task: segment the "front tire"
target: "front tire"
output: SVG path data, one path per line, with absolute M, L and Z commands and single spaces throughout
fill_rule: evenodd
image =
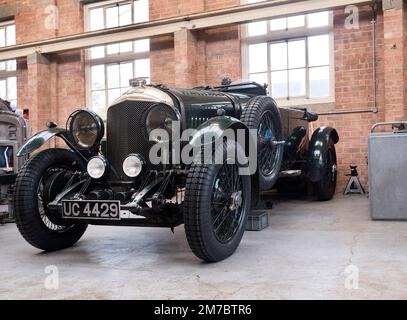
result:
M 225 160 L 223 164 L 193 164 L 187 176 L 184 206 L 184 222 L 187 239 L 191 249 L 198 258 L 208 262 L 217 262 L 225 259 L 234 253 L 242 239 L 250 209 L 251 189 L 250 175 L 239 175 L 239 164 L 229 164 Z M 224 143 L 214 152 L 225 152 L 234 148 L 236 152 L 244 152 L 239 145 L 232 143 L 228 144 Z
M 86 230 L 87 224 L 81 222 L 77 223 L 64 223 L 58 224 L 55 217 L 51 217 L 46 206 L 65 187 L 65 183 L 63 183 L 64 175 L 68 178 L 75 170 L 84 170 L 84 165 L 79 157 L 72 152 L 64 149 L 48 149 L 38 154 L 29 160 L 21 170 L 16 179 L 13 200 L 16 224 L 21 234 L 28 243 L 37 248 L 46 251 L 54 251 L 70 247 L 80 239 Z M 54 181 L 59 180 L 59 183 L 49 183 L 52 176 Z

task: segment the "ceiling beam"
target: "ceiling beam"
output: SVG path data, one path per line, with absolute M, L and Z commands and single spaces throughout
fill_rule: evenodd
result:
M 24 57 L 34 53 L 41 53 L 46 54 L 76 49 L 87 48 L 94 46 L 119 42 L 146 38 L 163 35 L 171 34 L 181 29 L 197 30 L 202 29 L 221 26 L 245 23 L 266 19 L 338 8 L 350 5 L 359 5 L 371 3 L 374 0 L 274 0 L 242 5 L 234 7 L 177 17 L 157 20 L 120 27 L 78 34 L 0 48 L 0 61 Z

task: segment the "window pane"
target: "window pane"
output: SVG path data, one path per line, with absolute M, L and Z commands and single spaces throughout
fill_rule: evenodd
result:
M 5 99 L 7 99 L 6 92 L 6 80 L 0 80 L 0 98 Z
M 141 76 L 150 77 L 150 59 L 142 59 L 129 62 L 119 63 L 109 63 L 91 67 L 91 90 L 92 108 L 102 116 L 106 120 L 106 107 L 114 101 L 118 97 L 129 89 L 129 80 L 137 76 Z M 148 0 L 136 0 L 125 2 L 119 5 L 113 5 L 109 4 L 101 8 L 90 10 L 90 22 L 89 26 L 90 30 L 96 30 L 106 28 L 111 28 L 149 20 L 149 15 Z M 107 57 L 114 62 L 113 57 L 121 53 L 129 53 L 133 52 L 137 53 L 144 52 L 148 53 L 150 49 L 150 43 L 149 39 L 145 39 L 134 41 L 128 41 L 90 48 L 90 53 L 91 59 L 98 59 Z
M 16 81 L 16 77 L 10 77 L 8 78 L 7 79 L 7 97 L 9 100 L 13 100 L 17 99 L 17 90 Z
M 99 46 L 97 47 L 93 47 L 90 49 L 91 55 L 91 59 L 95 59 L 102 58 L 105 56 L 105 47 L 103 46 Z
M 6 69 L 6 62 L 4 61 L 0 61 L 0 71 L 5 71 Z
M 120 5 L 119 8 L 119 24 L 120 26 L 127 25 L 132 23 L 131 6 L 131 4 L 126 4 L 124 5 Z
M 287 44 L 286 42 L 283 42 L 279 43 L 275 43 L 270 45 L 270 65 L 271 71 L 287 69 Z
M 120 66 L 120 87 L 128 87 L 129 85 L 129 80 L 133 78 L 133 63 L 129 62 L 130 63 L 121 63 Z
M 9 60 L 7 61 L 6 62 L 6 67 L 7 71 L 15 71 L 16 69 L 16 60 Z
M 306 74 L 305 69 L 297 69 L 293 70 L 289 70 L 289 96 L 292 97 L 301 96 L 305 96 L 306 94 L 306 89 L 305 82 Z
M 105 91 L 103 90 L 101 91 L 92 91 L 92 101 L 91 101 L 93 108 L 105 108 Z
M 7 25 L 6 34 L 7 46 L 15 45 L 16 44 L 15 31 L 15 25 L 9 25 L 8 27 Z
M 287 18 L 277 18 L 279 19 L 274 19 L 270 20 L 270 31 L 285 30 L 287 27 Z
M 134 1 L 134 23 L 137 23 L 147 21 L 149 20 L 149 7 L 148 0 L 138 0 Z
M 131 41 L 127 42 L 122 42 L 119 44 L 120 50 L 120 52 L 131 52 L 133 50 L 132 43 Z
M 256 82 L 261 85 L 268 84 L 268 78 L 267 73 L 261 73 L 259 74 L 252 74 L 249 76 L 250 80 Z
M 308 38 L 308 50 L 309 62 L 309 66 L 319 66 L 328 65 L 330 61 L 330 51 L 329 53 L 330 44 L 329 35 L 322 35 L 320 36 L 314 36 Z
M 120 75 L 119 64 L 115 64 L 113 65 L 108 65 L 107 68 L 107 76 L 108 82 L 107 84 L 109 89 L 112 88 L 120 88 Z
M 287 24 L 289 29 L 292 28 L 296 28 L 305 26 L 305 16 L 303 15 L 298 15 L 300 16 L 296 16 L 288 17 L 287 20 Z
M 89 25 L 90 31 L 99 30 L 104 28 L 104 12 L 103 8 L 98 8 L 96 9 L 91 9 L 90 12 L 90 27 Z
M 141 59 L 139 60 L 135 60 L 135 77 L 150 77 L 150 59 Z
M 99 65 L 95 66 L 92 66 L 91 69 L 91 78 L 92 80 L 91 87 L 93 90 L 97 90 L 104 89 L 105 87 L 105 69 L 104 65 Z
M 93 100 L 91 102 L 92 106 L 92 110 L 96 112 L 98 114 L 104 119 L 106 119 L 106 106 L 105 95 L 105 91 L 94 91 L 93 90 L 91 99 Z
M 330 97 L 330 67 L 318 67 L 316 68 L 309 68 L 309 80 L 310 94 L 310 98 L 321 97 Z
M 107 45 L 107 54 L 111 55 L 112 54 L 118 54 L 120 49 L 120 48 L 119 44 L 110 44 L 112 45 Z
M 289 41 L 288 44 L 288 65 L 290 69 L 295 68 L 302 68 L 306 66 L 305 42 L 305 41 L 306 40 L 300 40 L 296 41 Z
M 112 89 L 108 90 L 108 104 L 111 105 L 115 99 L 116 99 L 120 96 L 121 92 L 120 94 L 120 88 L 118 89 Z
M 249 45 L 249 73 L 262 72 L 268 71 L 267 70 L 267 44 L 265 43 L 260 43 L 262 44 Z
M 288 79 L 287 75 L 287 71 L 277 71 L 271 73 L 271 93 L 272 97 L 276 98 L 280 98 L 284 97 L 284 98 L 288 97 L 288 88 L 287 83 Z
M 2 47 L 6 46 L 5 31 L 5 29 L 4 28 L 0 28 L 0 47 Z
M 134 41 L 134 52 L 138 53 L 141 52 L 146 52 L 150 50 L 150 40 L 148 39 L 141 39 L 143 40 L 138 40 Z
M 248 26 L 247 31 L 248 29 L 248 36 L 256 36 L 266 34 L 267 30 L 267 21 L 261 21 L 257 22 L 249 23 Z
M 328 26 L 329 24 L 329 12 L 327 11 L 323 12 L 321 12 L 309 14 L 308 17 L 308 27 L 310 28 Z
M 109 28 L 116 27 L 119 25 L 118 16 L 118 7 L 116 6 L 114 7 L 110 7 L 106 9 L 106 27 Z

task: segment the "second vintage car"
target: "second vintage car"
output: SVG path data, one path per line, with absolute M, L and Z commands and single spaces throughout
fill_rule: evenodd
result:
M 317 200 L 330 200 L 336 191 L 337 165 L 335 145 L 339 140 L 338 134 L 334 128 L 320 127 L 310 134 L 309 123 L 317 120 L 319 116 L 304 109 L 278 108 L 275 101 L 267 95 L 266 87 L 252 82 L 188 89 L 175 89 L 160 85 L 147 85 L 143 79 L 133 79 L 129 90 L 108 107 L 106 125 L 99 115 L 87 109 L 78 110 L 69 117 L 66 128 L 60 128 L 54 123 L 49 123 L 47 129 L 33 136 L 19 151 L 19 156 L 26 156 L 40 147 L 49 139 L 56 136 L 65 141 L 69 149 L 49 149 L 35 154 L 20 171 L 16 181 L 13 200 L 17 226 L 25 239 L 40 250 L 52 251 L 70 247 L 82 237 L 88 224 L 99 225 L 160 227 L 173 228 L 184 223 L 188 243 L 196 256 L 206 261 L 214 262 L 222 260 L 233 254 L 241 241 L 250 211 L 259 206 L 260 192 L 280 186 L 297 186 L 299 179 L 311 185 Z M 189 129 L 196 129 L 187 141 L 175 135 L 175 127 L 182 133 Z M 236 133 L 235 139 L 225 139 L 225 132 L 244 132 L 245 142 L 240 142 Z M 157 149 L 157 156 L 168 161 L 156 162 L 151 159 L 152 149 Z M 250 144 L 255 146 L 255 160 L 251 160 L 253 154 Z M 231 155 L 248 161 L 232 161 Z M 184 160 L 192 151 L 192 162 Z M 213 153 L 201 152 L 207 146 Z M 158 128 L 163 134 L 153 135 Z M 210 161 L 219 156 L 221 162 Z M 160 147 L 172 145 L 166 149 Z

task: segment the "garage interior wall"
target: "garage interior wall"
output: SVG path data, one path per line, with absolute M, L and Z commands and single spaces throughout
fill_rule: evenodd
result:
M 341 140 L 337 147 L 340 174 L 338 191 L 342 190 L 348 178 L 344 175 L 350 172 L 349 165 L 357 165 L 362 183 L 367 187 L 367 137 L 373 124 L 377 122 L 406 119 L 406 102 L 405 84 L 407 80 L 407 62 L 406 3 L 403 8 L 384 9 L 378 4 L 376 47 L 377 101 L 378 113 L 369 112 L 333 114 L 322 115 L 314 126 L 330 125 L 338 130 Z M 186 30 L 177 31 L 173 36 L 162 36 L 151 39 L 150 49 L 151 71 L 151 82 L 180 87 L 190 87 L 203 84 L 217 85 L 225 74 L 234 80 L 242 78 L 241 28 L 237 25 L 190 32 Z M 46 122 L 52 120 L 63 126 L 69 114 L 78 108 L 84 107 L 86 103 L 85 50 L 77 50 L 68 52 L 48 55 L 34 55 L 24 59 L 19 59 L 17 65 L 17 83 L 18 107 L 30 109 L 30 124 L 34 132 L 43 128 Z M 360 10 L 359 29 L 345 29 L 345 20 L 348 15 L 343 9 L 334 10 L 334 30 L 335 102 L 326 109 L 332 112 L 360 109 L 371 109 L 374 102 L 371 10 L 371 6 L 362 6 Z M 17 44 L 84 32 L 84 3 L 78 0 L 22 0 L 18 1 L 0 0 L 0 20 L 14 19 Z M 183 15 L 239 5 L 240 0 L 149 0 L 150 20 Z M 50 22 L 50 10 L 58 9 L 58 19 Z M 318 106 L 317 111 L 324 112 L 324 106 Z M 56 27 L 49 28 L 50 23 Z

